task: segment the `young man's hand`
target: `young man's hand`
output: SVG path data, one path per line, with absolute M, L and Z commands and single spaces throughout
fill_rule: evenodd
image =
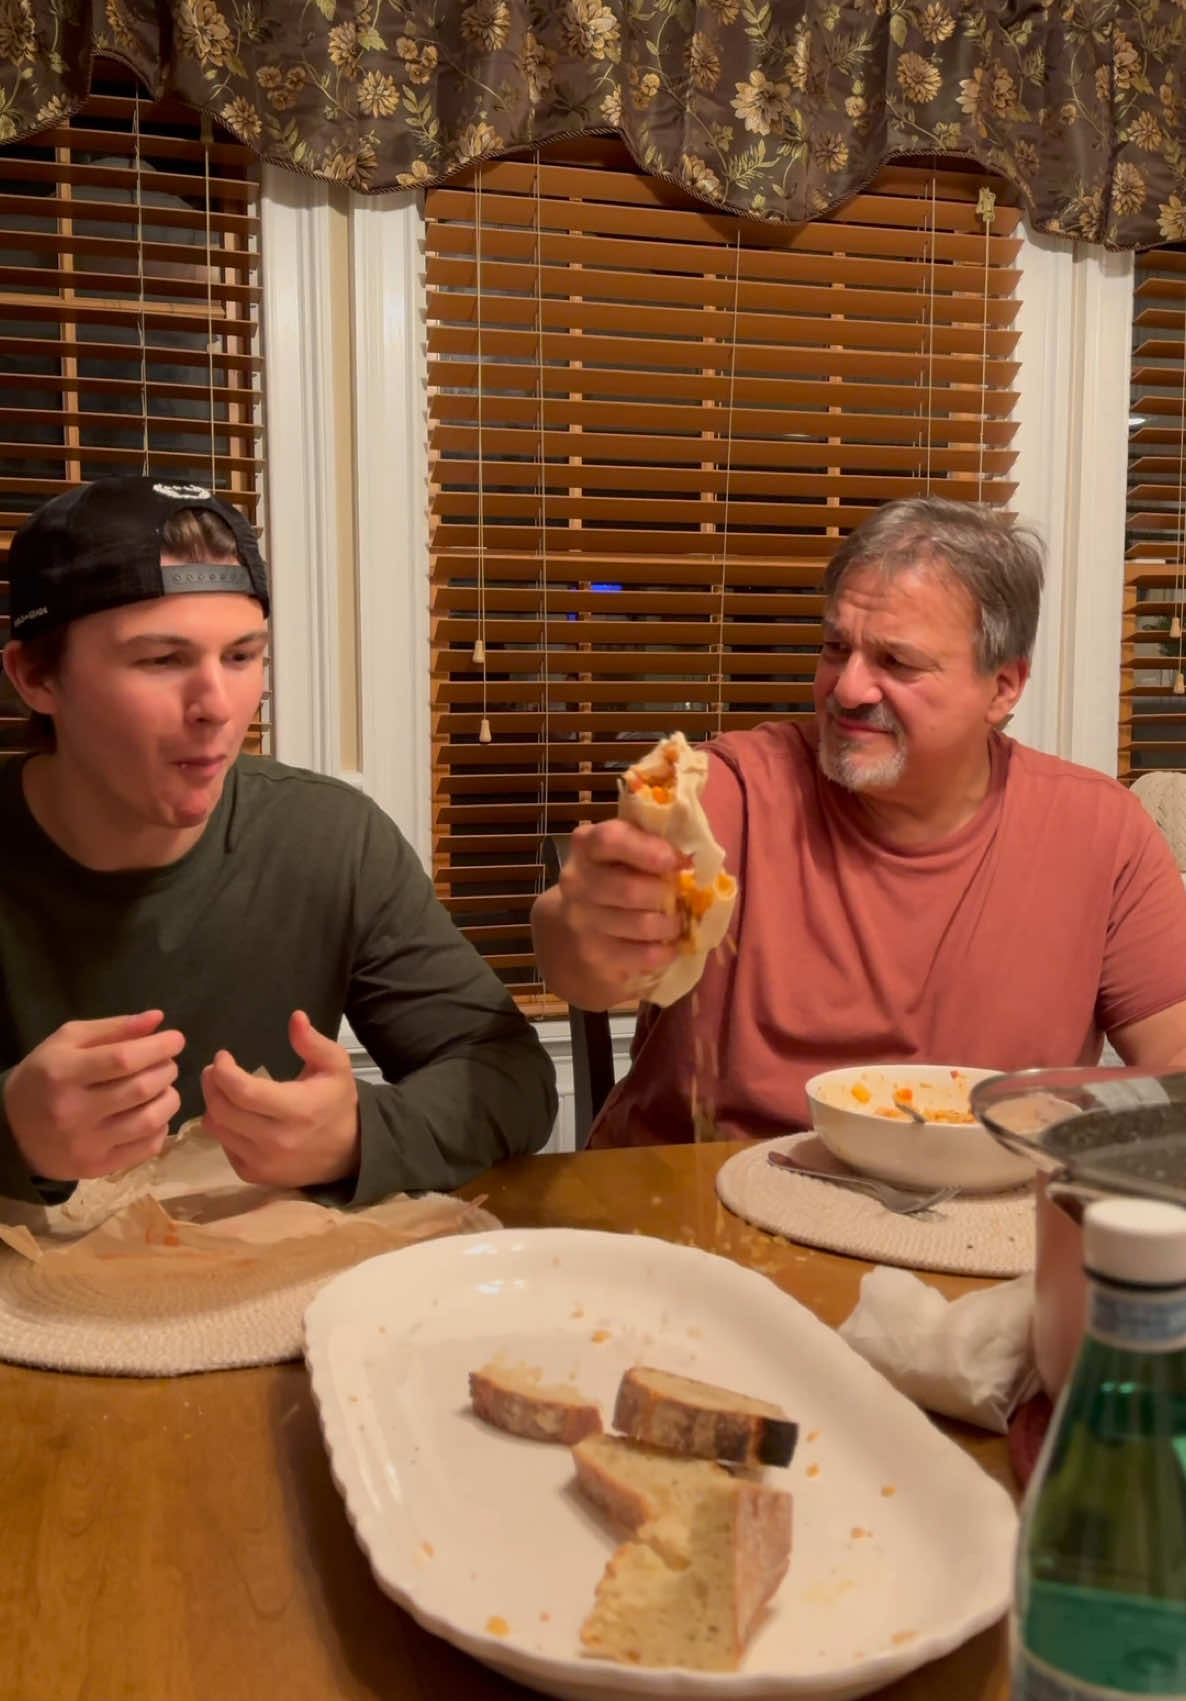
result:
M 289 1022 L 289 1041 L 305 1065 L 298 1079 L 282 1083 L 244 1071 L 227 1051 L 220 1051 L 201 1074 L 206 1109 L 202 1128 L 222 1145 L 235 1172 L 245 1181 L 286 1188 L 327 1184 L 356 1172 L 360 1145 L 357 1088 L 349 1055 L 342 1046 L 318 1032 L 303 1011 L 295 1011 Z
M 11 1070 L 4 1090 L 4 1110 L 14 1141 L 31 1174 L 41 1179 L 69 1181 L 94 1178 L 122 1171 L 160 1152 L 181 1102 L 173 1084 L 178 1072 L 175 1060 L 186 1042 L 177 1030 L 159 1030 L 164 1014 L 156 1009 L 131 1015 L 64 1023 Z

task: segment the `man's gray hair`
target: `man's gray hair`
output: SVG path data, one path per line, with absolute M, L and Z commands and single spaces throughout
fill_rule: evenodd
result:
M 990 673 L 1006 663 L 1030 658 L 1036 636 L 1044 577 L 1042 542 L 1033 530 L 1016 524 L 1004 511 L 979 504 L 927 496 L 887 502 L 844 540 L 826 568 L 824 587 L 829 603 L 838 595 L 845 580 L 855 571 L 870 567 L 891 578 L 908 569 L 946 570 L 970 593 L 979 616 L 974 653 L 981 673 Z

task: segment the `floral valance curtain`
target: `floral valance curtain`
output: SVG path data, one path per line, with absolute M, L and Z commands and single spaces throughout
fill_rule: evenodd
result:
M 1037 228 L 1130 248 L 1186 239 L 1186 0 L 585 0 L 141 0 L 0 0 L 0 145 L 48 129 L 87 98 L 94 55 L 113 55 L 128 64 L 154 94 L 175 93 L 273 162 L 368 191 L 434 185 L 474 161 L 586 131 L 620 131 L 641 166 L 732 212 L 794 223 L 825 213 L 871 179 L 889 157 L 904 154 L 970 157 L 1016 184 Z

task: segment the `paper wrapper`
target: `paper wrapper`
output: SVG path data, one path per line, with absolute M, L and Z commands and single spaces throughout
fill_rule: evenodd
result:
M 1033 1277 L 1025 1276 L 948 1301 L 936 1289 L 905 1270 L 881 1265 L 864 1275 L 858 1304 L 838 1333 L 901 1392 L 928 1409 L 1004 1434 L 1012 1412 L 1040 1386 L 1031 1355 L 1030 1330 L 1033 1308 Z
M 218 1144 L 197 1133 L 191 1123 L 160 1157 L 123 1175 L 81 1184 L 67 1205 L 38 1208 L 0 1201 L 0 1357 L 21 1363 L 91 1372 L 157 1375 L 276 1362 L 301 1355 L 303 1311 L 325 1280 L 366 1258 L 440 1235 L 490 1230 L 501 1225 L 478 1204 L 434 1193 L 415 1199 L 402 1194 L 360 1211 L 346 1212 L 318 1205 L 300 1195 L 245 1184 L 234 1174 Z
M 680 956 L 661 973 L 638 982 L 635 989 L 639 996 L 662 1007 L 672 1004 L 692 990 L 701 978 L 708 953 L 724 941 L 734 909 L 738 889 L 736 880 L 724 870 L 725 852 L 715 840 L 700 800 L 708 773 L 708 754 L 690 747 L 682 733 L 676 732 L 629 769 L 620 782 L 618 816 L 643 830 L 661 836 L 691 860 L 691 867 L 678 874 L 675 901 L 683 926 Z

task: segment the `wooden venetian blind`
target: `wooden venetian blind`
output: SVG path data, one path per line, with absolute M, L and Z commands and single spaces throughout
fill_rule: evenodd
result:
M 96 93 L 74 117 L 20 145 L 0 148 L 0 551 L 5 558 L 13 531 L 37 505 L 60 491 L 112 472 L 150 470 L 171 480 L 212 486 L 255 520 L 260 517 L 262 368 L 258 331 L 259 283 L 258 162 L 246 148 L 225 138 L 188 107 L 140 99 L 128 74 L 111 64 L 95 80 Z M 10 692 L 0 699 L 0 750 L 23 748 L 25 716 Z M 0 644 L 8 635 L 7 586 L 0 563 Z M 262 723 L 252 733 L 255 749 L 267 741 Z
M 614 810 L 618 774 L 659 736 L 679 727 L 693 740 L 808 711 L 822 609 L 821 571 L 840 538 L 886 499 L 927 491 L 1004 503 L 1011 492 L 1018 211 L 999 202 L 988 226 L 977 209 L 987 180 L 976 173 L 893 167 L 840 213 L 793 229 L 716 215 L 633 167 L 617 145 L 604 142 L 499 164 L 427 196 L 434 854 L 438 888 L 457 922 L 526 1004 L 541 992 L 529 939 L 528 910 L 542 883 L 539 839 Z
M 1129 780 L 1152 768 L 1186 769 L 1186 704 L 1183 623 L 1186 618 L 1186 246 L 1153 250 L 1136 259 L 1125 582 L 1119 740 L 1119 776 Z

